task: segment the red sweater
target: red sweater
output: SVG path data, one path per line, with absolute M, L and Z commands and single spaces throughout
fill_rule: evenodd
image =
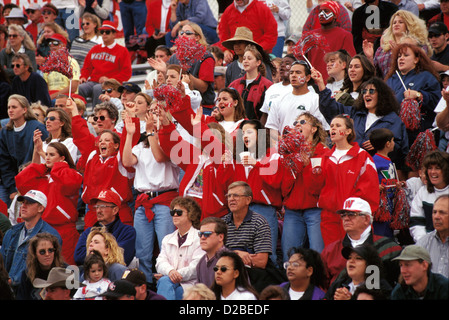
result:
M 105 46 L 102 44 L 95 45 L 87 54 L 81 72 L 81 78 L 84 78 L 94 82 L 99 82 L 99 79 L 103 76 L 115 79 L 122 83 L 129 80 L 132 74 L 131 59 L 128 50 L 124 47 L 116 43 L 110 46 Z

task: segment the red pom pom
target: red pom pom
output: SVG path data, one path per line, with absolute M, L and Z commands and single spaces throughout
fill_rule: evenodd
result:
M 181 93 L 178 89 L 171 85 L 161 85 L 154 90 L 154 98 L 159 101 L 165 101 L 168 108 L 170 112 L 172 112 L 179 111 L 180 107 L 182 104 L 182 98 Z M 164 109 L 167 110 L 167 108 Z
M 437 149 L 436 143 L 433 134 L 428 128 L 426 131 L 419 133 L 416 139 L 410 148 L 409 152 L 406 157 L 405 162 L 413 171 L 418 171 L 421 167 L 424 156 L 429 152 Z
M 197 42 L 195 39 L 181 36 L 175 40 L 175 44 L 177 48 L 176 51 L 176 56 L 180 63 L 181 68 L 186 71 L 192 67 L 197 61 L 201 61 L 207 52 L 205 46 Z
M 410 205 L 407 199 L 406 193 L 403 188 L 397 188 L 395 195 L 394 203 L 395 203 L 392 219 L 390 226 L 393 230 L 398 230 L 405 229 L 409 227 L 410 212 Z
M 419 129 L 421 120 L 421 106 L 417 100 L 413 99 L 405 99 L 407 100 L 403 100 L 401 104 L 400 115 L 401 120 L 403 121 L 407 129 L 411 130 L 415 130 Z
M 70 61 L 73 57 L 69 53 L 66 47 L 53 51 L 51 51 L 49 56 L 44 64 L 40 68 L 41 72 L 48 73 L 54 71 L 58 72 L 64 75 L 70 79 L 74 78 L 73 77 L 73 72 Z
M 326 38 L 322 34 L 318 32 L 312 31 L 303 32 L 302 36 L 298 43 L 294 46 L 293 51 L 294 56 L 299 60 L 303 60 L 303 58 L 313 47 L 320 49 L 324 52 L 329 52 L 330 48 Z
M 305 138 L 303 134 L 293 128 L 286 126 L 283 132 L 282 138 L 279 142 L 278 149 L 280 155 L 282 156 L 281 161 L 282 164 L 291 170 L 294 174 L 300 172 L 305 165 L 304 160 L 310 158 L 312 152 L 310 144 Z

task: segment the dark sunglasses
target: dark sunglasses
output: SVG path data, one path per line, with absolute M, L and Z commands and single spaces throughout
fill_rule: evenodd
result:
M 16 38 L 20 35 L 16 34 L 9 34 L 8 37 L 11 38 Z
M 105 94 L 106 92 L 109 93 L 110 93 L 114 90 L 111 88 L 107 89 L 103 89 L 102 91 L 102 94 Z
M 11 67 L 14 68 L 19 68 L 23 65 L 21 64 L 12 64 Z
M 26 13 L 30 14 L 34 14 L 36 11 L 37 10 L 29 9 L 24 10 L 26 11 Z
M 364 95 L 368 93 L 370 94 L 374 94 L 376 91 L 377 90 L 372 88 L 370 89 L 365 89 L 361 90 L 362 95 Z
M 49 116 L 51 117 L 45 117 L 45 122 L 49 120 L 50 121 L 60 120 L 58 119 L 54 116 Z
M 102 30 L 101 29 L 100 34 L 104 34 L 108 35 L 113 31 L 109 30 Z
M 179 33 L 182 37 L 182 35 L 189 35 L 187 36 L 194 35 L 199 35 L 195 32 L 189 31 L 182 31 Z
M 205 232 L 198 231 L 198 234 L 200 238 L 203 236 L 206 238 L 210 237 L 213 233 L 216 233 L 212 231 L 203 231 Z
M 232 269 L 225 266 L 221 266 L 220 268 L 216 266 L 213 268 L 214 272 L 218 272 L 218 270 L 219 270 L 224 273 L 225 272 L 228 270 Z
M 178 209 L 172 209 L 174 210 L 170 210 L 170 215 L 173 216 L 176 214 L 178 216 L 182 216 L 183 212 L 182 210 Z
M 61 42 L 56 40 L 52 40 L 48 42 L 49 45 L 52 46 L 50 45 L 57 46 L 60 44 L 60 43 Z
M 88 27 L 90 24 L 90 22 L 84 22 L 86 23 L 82 23 L 81 26 L 87 25 Z
M 102 116 L 97 117 L 99 116 L 94 116 L 93 119 L 95 122 L 99 120 L 104 121 L 105 121 L 106 117 L 102 115 Z
M 55 253 L 54 252 L 57 250 L 53 248 L 48 248 L 50 249 L 42 249 L 37 252 L 41 255 L 45 255 L 48 251 L 49 254 Z

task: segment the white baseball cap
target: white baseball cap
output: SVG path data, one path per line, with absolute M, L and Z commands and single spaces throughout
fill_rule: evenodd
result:
M 22 202 L 25 200 L 31 201 L 32 202 L 36 202 L 40 204 L 45 207 L 47 206 L 47 199 L 46 195 L 42 192 L 37 190 L 30 190 L 23 196 L 18 196 L 17 201 Z
M 360 198 L 356 197 L 351 197 L 345 200 L 345 201 L 342 209 L 337 211 L 337 215 L 348 211 L 355 212 L 360 212 L 372 215 L 371 207 L 368 202 Z

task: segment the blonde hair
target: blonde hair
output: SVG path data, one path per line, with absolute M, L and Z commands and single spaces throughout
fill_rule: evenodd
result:
M 95 235 L 99 235 L 103 237 L 105 243 L 105 247 L 109 249 L 108 256 L 104 259 L 107 265 L 111 265 L 115 263 L 120 263 L 118 264 L 126 265 L 124 259 L 124 250 L 118 244 L 115 237 L 110 233 L 106 231 L 106 228 L 102 227 L 103 228 L 97 227 L 92 227 L 92 228 L 87 238 L 86 243 L 87 248 L 92 239 Z M 87 250 L 86 256 L 90 254 Z
M 29 102 L 27 98 L 21 95 L 17 94 L 13 94 L 8 98 L 8 102 L 11 100 L 15 100 L 19 103 L 21 107 L 27 110 L 25 114 L 24 115 L 25 121 L 34 120 L 38 121 L 31 108 Z M 14 126 L 13 120 L 9 120 L 9 121 L 5 127 L 5 129 L 9 130 L 13 130 Z
M 60 26 L 57 23 L 53 22 L 46 22 L 42 27 L 43 30 L 46 26 L 47 27 L 51 28 L 54 32 L 62 35 L 63 36 L 69 41 L 68 33 Z M 40 45 L 44 40 L 45 38 L 43 33 L 39 39 L 38 38 L 37 44 Z
M 421 19 L 414 14 L 408 11 L 404 10 L 399 10 L 391 16 L 389 27 L 384 31 L 381 40 L 381 46 L 384 51 L 388 51 L 392 49 L 389 41 L 395 41 L 392 29 L 394 19 L 398 16 L 403 19 L 407 29 L 406 35 L 408 35 L 416 39 L 419 45 L 423 46 L 427 46 L 428 54 L 432 55 L 431 54 L 432 48 L 428 40 L 428 31 L 424 20 Z
M 16 24 L 12 24 L 8 26 L 8 35 L 12 31 L 17 32 L 23 39 L 22 43 L 25 48 L 26 49 L 34 51 L 36 50 L 36 46 L 35 46 L 33 41 L 26 31 L 21 27 Z M 9 41 L 8 40 L 5 48 L 5 52 L 8 54 L 12 53 L 12 49 Z
M 197 42 L 203 45 L 206 46 L 209 44 L 206 41 L 205 37 L 200 26 L 198 24 L 189 21 L 183 25 L 189 25 L 200 38 Z

